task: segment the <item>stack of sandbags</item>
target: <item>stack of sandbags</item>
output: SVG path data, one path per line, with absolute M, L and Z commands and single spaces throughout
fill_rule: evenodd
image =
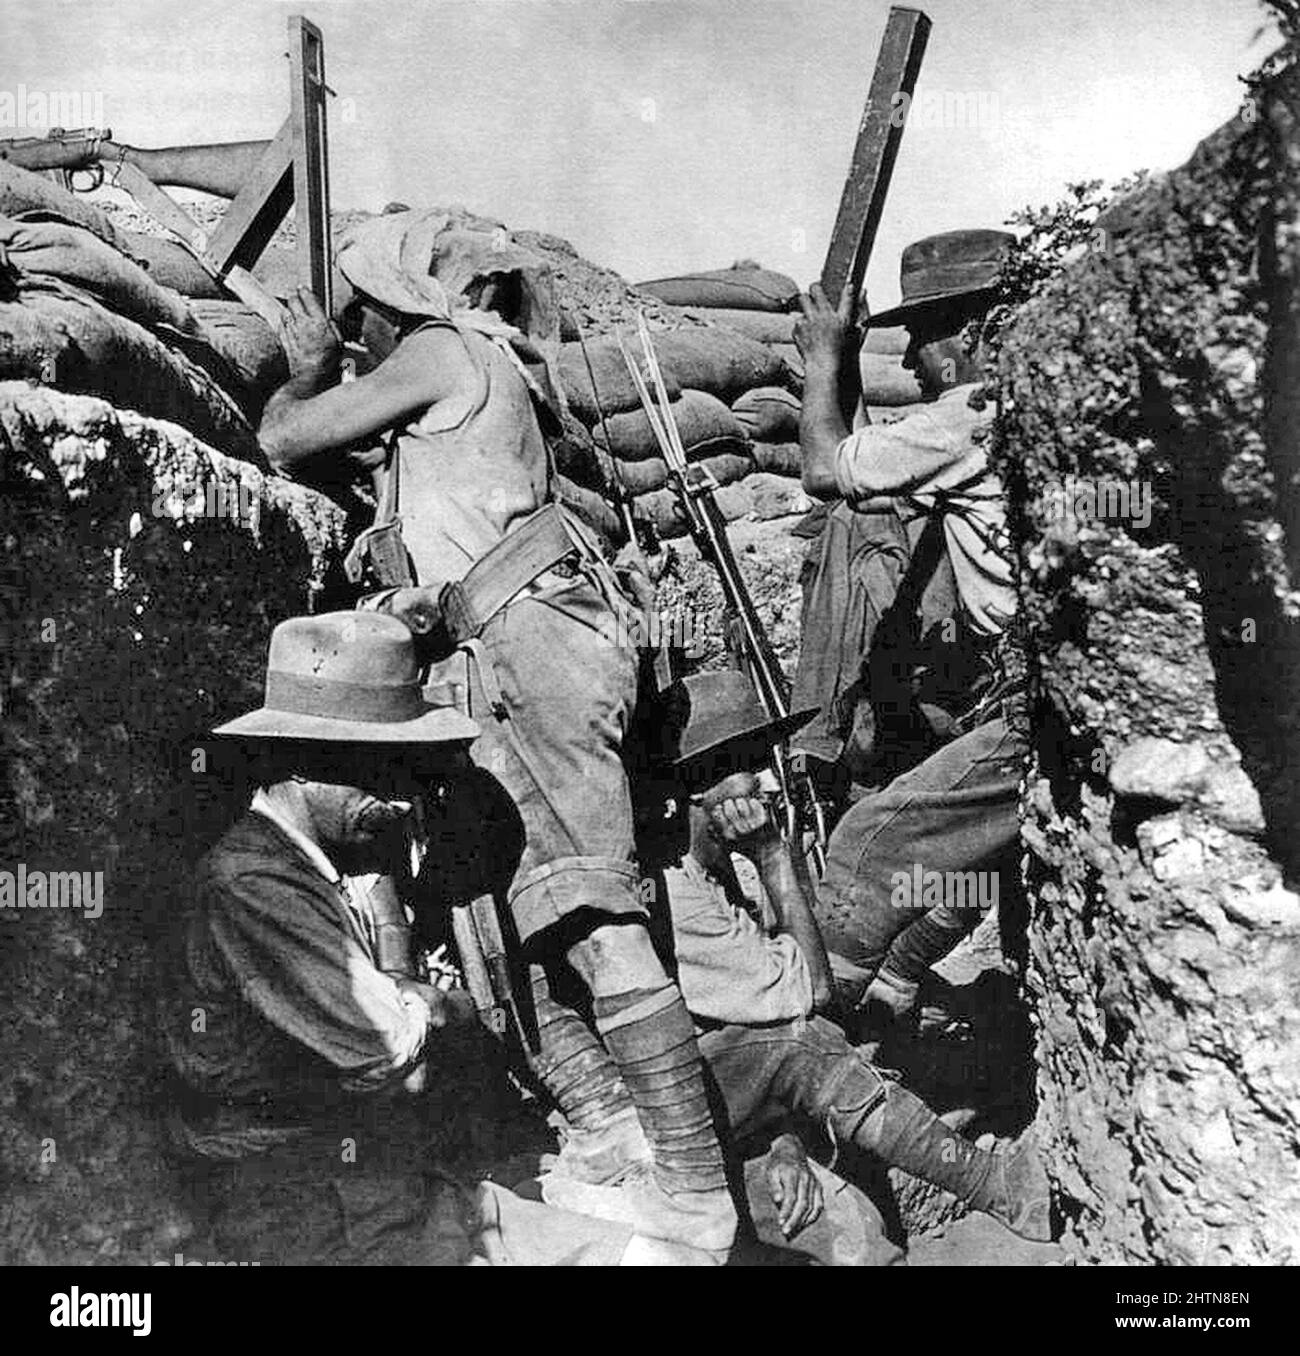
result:
M 797 487 L 788 484 L 801 476 L 798 430 L 803 363 L 793 336 L 801 314 L 800 289 L 792 279 L 745 262 L 733 268 L 653 280 L 639 284 L 637 289 L 679 309 L 680 324 L 700 323 L 734 344 L 742 339 L 763 347 L 782 361 L 784 375 L 780 382 L 750 385 L 731 400 L 732 411 L 747 441 L 755 473 L 743 480 L 750 494 L 749 512 L 762 517 L 801 511 L 805 501 Z M 862 349 L 861 372 L 864 395 L 873 420 L 886 423 L 900 417 L 921 400 L 921 391 L 913 375 L 901 366 L 909 337 L 902 327 L 869 330 Z
M 221 451 L 260 461 L 254 430 L 267 396 L 286 376 L 285 360 L 277 337 L 259 318 L 227 299 L 183 247 L 161 235 L 144 214 L 104 193 L 89 203 L 44 178 L 0 162 L 0 379 L 15 377 L 108 399 L 117 406 L 176 422 Z M 668 536 L 684 531 L 664 461 L 619 350 L 616 335 L 636 354 L 638 317 L 649 323 L 688 460 L 702 464 L 721 488 L 724 511 L 732 517 L 750 510 L 749 481 L 766 469 L 797 478 L 797 468 L 766 450 L 773 439 L 753 434 L 729 407 L 754 390 L 780 390 L 793 398 L 800 384 L 772 330 L 716 322 L 744 313 L 789 327 L 799 291 L 791 280 L 756 269 L 723 270 L 701 291 L 688 282 L 671 297 L 713 306 L 685 309 L 581 258 L 567 242 L 540 232 L 507 233 L 550 265 L 564 318 L 556 374 L 571 411 L 555 449 L 562 495 L 614 544 L 624 535 L 615 502 L 623 493 Z M 291 222 L 282 228 L 255 271 L 275 290 L 282 291 L 294 237 Z M 205 229 L 215 228 L 218 209 L 190 208 Z M 339 229 L 365 213 L 338 213 L 333 224 Z
M 639 290 L 686 310 L 690 316 L 711 325 L 721 325 L 774 349 L 800 378 L 803 372 L 803 362 L 794 341 L 794 329 L 801 313 L 800 288 L 791 278 L 746 262 L 729 268 L 638 283 Z M 919 402 L 921 395 L 913 377 L 900 366 L 907 343 L 906 330 L 898 327 L 869 331 L 862 351 L 862 379 L 868 406 L 894 407 Z
M 277 338 L 257 316 L 235 302 L 211 298 L 218 289 L 183 249 L 174 243 L 122 230 L 104 213 L 43 178 L 0 161 L 0 379 L 16 379 L 107 399 L 117 406 L 178 423 L 207 444 L 243 459 L 261 460 L 253 430 L 268 395 L 287 378 L 287 362 Z M 190 280 L 179 258 L 205 279 L 198 299 L 159 279 L 187 284 Z
M 635 357 L 641 353 L 635 323 L 639 312 L 647 318 L 687 459 L 704 466 L 722 490 L 718 502 L 728 517 L 749 512 L 750 502 L 742 488 L 758 470 L 752 439 L 728 406 L 756 387 L 798 391 L 800 378 L 774 346 L 735 327 L 715 324 L 703 311 L 682 309 L 680 302 L 708 299 L 734 310 L 754 305 L 779 320 L 778 308 L 797 301 L 798 289 L 792 281 L 759 269 L 728 270 L 629 288 L 618 276 L 579 261 L 561 241 L 520 232 L 515 238 L 522 244 L 542 249 L 555 269 L 566 314 L 574 320 L 573 338 L 562 346 L 558 371 L 570 409 L 588 438 L 568 438 L 566 472 L 581 484 L 619 484 L 636 499 L 635 511 L 649 517 L 663 536 L 679 536 L 686 528 L 670 485 L 669 473 L 618 346 L 618 337 Z
M 615 333 L 598 333 L 561 345 L 558 373 L 570 410 L 580 428 L 567 438 L 561 469 L 580 485 L 620 487 L 638 499 L 637 509 L 649 516 L 662 535 L 677 536 L 686 530 L 669 485 L 669 472 L 618 345 L 619 338 L 634 357 L 641 352 L 634 326 L 625 325 Z M 653 315 L 653 342 L 687 460 L 704 464 L 720 486 L 729 486 L 757 471 L 748 434 L 729 408 L 730 402 L 756 387 L 796 388 L 797 379 L 779 355 L 769 347 L 729 329 L 717 328 L 681 318 L 676 329 L 663 328 L 669 317 Z M 728 499 L 737 513 L 745 511 L 742 501 L 733 495 Z

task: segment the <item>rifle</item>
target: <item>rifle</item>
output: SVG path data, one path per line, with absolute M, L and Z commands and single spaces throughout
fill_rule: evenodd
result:
M 232 200 L 253 174 L 270 141 L 255 141 L 144 149 L 113 141 L 111 129 L 84 128 L 67 130 L 55 128 L 45 136 L 0 140 L 0 159 L 31 171 L 64 171 L 69 189 L 78 192 L 92 192 L 103 184 L 107 167 L 111 183 L 114 165 L 130 164 L 143 172 L 154 184 L 194 189 Z M 81 173 L 88 177 L 79 183 L 73 176 Z
M 496 1036 L 503 1037 L 512 1025 L 526 1046 L 530 1046 L 514 995 L 509 963 L 493 896 L 482 895 L 467 903 L 454 903 L 451 910 L 454 937 L 468 991 L 473 999 L 481 1021 Z
M 638 522 L 633 515 L 633 498 L 618 468 L 605 411 L 600 397 L 594 369 L 582 331 L 575 325 L 601 428 L 605 436 L 605 450 L 608 461 L 606 480 L 616 500 L 631 550 L 641 571 L 647 579 L 651 578 L 647 557 L 647 544 L 652 530 L 648 522 L 641 520 L 648 540 L 643 540 L 638 531 Z M 673 681 L 671 651 L 667 640 L 662 637 L 655 651 L 654 669 L 656 685 L 660 691 L 666 690 Z
M 644 313 L 638 314 L 638 331 L 645 362 L 660 402 L 657 410 L 642 374 L 619 335 L 619 347 L 659 445 L 693 539 L 702 556 L 713 566 L 721 584 L 728 623 L 729 646 L 751 679 L 769 719 L 782 719 L 790 714 L 790 687 L 756 609 L 729 542 L 724 520 L 713 496 L 719 484 L 706 468 L 688 464 Z M 801 843 L 806 829 L 812 837 L 806 854 L 812 858 L 819 876 L 825 871 L 826 817 L 808 769 L 781 748 L 776 751 L 774 762 L 783 811 L 783 835 L 792 846 Z M 804 861 L 805 852 L 792 853 L 795 861 Z

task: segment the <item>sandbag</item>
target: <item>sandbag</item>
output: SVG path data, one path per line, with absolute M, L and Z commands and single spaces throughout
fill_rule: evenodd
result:
M 195 331 L 195 319 L 184 299 L 173 290 L 159 286 L 143 268 L 89 230 L 51 212 L 28 212 L 17 218 L 0 217 L 0 262 L 27 274 L 54 277 L 78 287 L 106 307 L 151 328 L 166 324 L 185 334 Z
M 667 464 L 662 458 L 654 457 L 644 460 L 629 462 L 616 460 L 617 472 L 630 494 L 639 495 L 669 486 L 669 474 Z M 711 473 L 720 486 L 732 484 L 756 470 L 755 458 L 737 453 L 724 453 L 701 458 L 698 463 Z
M 578 486 L 604 492 L 608 491 L 608 458 L 601 448 L 597 446 L 590 433 L 575 416 L 570 413 L 564 417 L 562 431 L 551 440 L 551 450 L 559 473 Z
M 782 343 L 793 344 L 793 330 L 800 316 L 787 312 L 778 313 L 730 308 L 708 309 L 694 309 L 692 314 L 705 323 L 723 325 L 755 341 L 767 344 Z
M 712 308 L 732 308 L 753 311 L 779 312 L 797 309 L 800 290 L 797 284 L 787 276 L 762 268 L 732 268 L 657 279 L 636 284 L 637 288 L 673 305 Z
M 101 307 L 88 296 L 54 279 L 22 278 L 16 300 L 0 302 L 0 378 L 23 379 L 67 391 L 100 396 L 115 405 L 180 424 L 198 438 L 219 450 L 260 464 L 265 463 L 251 427 L 235 402 L 200 365 L 167 347 L 148 330 Z
M 689 528 L 675 493 L 667 489 L 650 492 L 637 498 L 636 503 L 637 512 L 649 519 L 659 537 L 663 539 L 679 538 L 688 534 Z M 751 508 L 751 498 L 747 491 L 748 481 L 743 479 L 717 490 L 714 498 L 720 512 L 725 521 L 732 521 L 747 514 Z
M 745 392 L 732 403 L 731 410 L 748 438 L 757 442 L 783 443 L 798 440 L 801 399 L 782 387 L 761 387 Z
M 655 336 L 655 345 L 663 371 L 682 387 L 705 391 L 728 403 L 745 391 L 760 386 L 791 386 L 795 384 L 794 375 L 773 346 L 761 344 L 723 326 L 683 328 Z
M 686 388 L 707 392 L 727 402 L 754 386 L 794 385 L 794 376 L 773 347 L 759 343 L 723 326 L 692 326 L 655 333 L 652 338 L 671 400 Z M 639 408 L 639 398 L 613 335 L 590 338 L 586 343 L 605 415 Z M 590 428 L 598 422 L 597 406 L 579 344 L 561 344 L 558 364 L 561 383 L 572 409 Z M 624 331 L 624 343 L 634 356 L 640 351 L 636 334 Z
M 804 360 L 795 343 L 788 344 L 775 344 L 770 346 L 773 352 L 777 354 L 801 383 L 804 375 Z
M 689 460 L 726 451 L 744 452 L 747 440 L 743 427 L 727 406 L 715 397 L 699 390 L 683 390 L 679 398 L 670 403 L 673 417 Z M 603 427 L 599 422 L 592 430 L 592 436 L 598 445 L 623 461 L 638 461 L 659 456 L 661 452 L 644 409 L 639 408 L 608 416 Z
M 120 231 L 108 215 L 87 201 L 84 196 L 71 193 L 43 175 L 26 170 L 6 160 L 0 160 L 0 215 L 15 217 L 33 211 L 50 213 L 91 232 L 101 240 L 126 254 L 132 253 L 125 246 L 126 232 Z
M 257 313 L 237 302 L 194 299 L 189 305 L 197 323 L 199 336 L 226 362 L 234 382 L 222 382 L 246 410 L 256 410 L 258 415 L 269 396 L 289 378 L 286 355 L 277 335 Z
M 755 442 L 752 447 L 754 463 L 760 471 L 781 476 L 798 478 L 802 476 L 802 457 L 800 445 L 796 442 L 771 443 L 767 442 Z
M 588 372 L 581 344 L 561 343 L 557 364 L 559 379 L 570 408 L 590 428 L 598 423 L 600 408 L 608 415 L 641 407 L 638 395 L 613 335 L 600 335 L 587 338 L 586 344 L 599 401 L 593 393 L 592 378 Z M 676 399 L 682 388 L 664 371 L 670 399 Z M 639 347 L 634 335 L 628 341 L 630 353 Z
M 627 540 L 619 515 L 609 503 L 593 490 L 576 485 L 563 476 L 557 476 L 556 487 L 559 498 L 596 533 L 606 548 L 617 547 Z

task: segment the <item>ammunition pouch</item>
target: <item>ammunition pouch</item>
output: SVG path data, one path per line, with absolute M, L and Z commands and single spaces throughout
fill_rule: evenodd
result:
M 403 588 L 415 585 L 414 571 L 402 537 L 400 518 L 395 517 L 389 521 L 368 528 L 361 532 L 354 541 L 344 560 L 345 573 L 350 582 L 373 588 Z

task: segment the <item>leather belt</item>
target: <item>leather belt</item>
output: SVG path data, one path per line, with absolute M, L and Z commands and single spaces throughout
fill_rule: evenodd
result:
M 580 556 L 580 545 L 566 524 L 563 508 L 557 503 L 547 504 L 509 533 L 472 567 L 463 579 L 446 585 L 440 601 L 447 632 L 457 645 L 478 636 L 491 618 L 532 582 L 567 559 Z

